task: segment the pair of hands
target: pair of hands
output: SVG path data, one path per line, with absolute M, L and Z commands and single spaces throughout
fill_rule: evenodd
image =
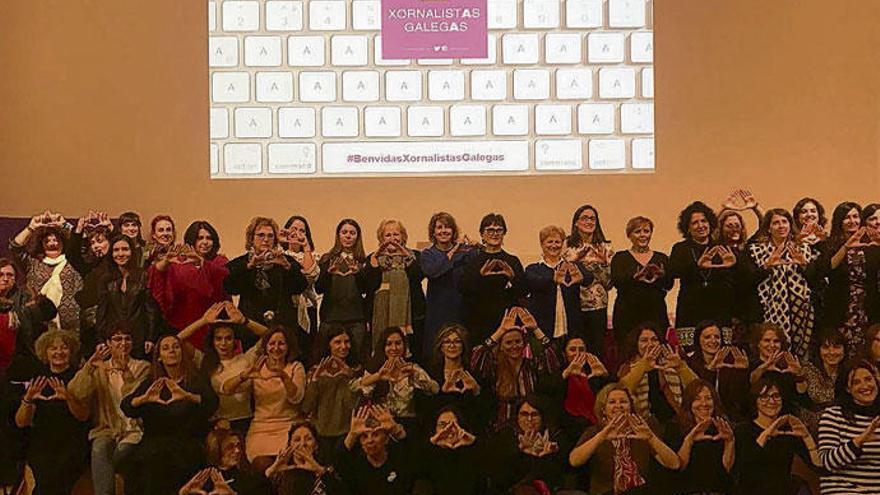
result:
M 665 275 L 665 267 L 653 263 L 649 263 L 643 266 L 633 275 L 633 279 L 637 281 L 649 284 L 654 283 Z
M 736 256 L 732 248 L 721 245 L 716 245 L 705 250 L 697 262 L 698 267 L 704 269 L 712 269 L 729 268 L 736 264 L 737 260 Z M 716 256 L 720 258 L 720 263 L 713 262 Z
M 506 311 L 499 326 L 490 338 L 496 342 L 500 342 L 503 335 L 512 330 L 518 329 L 534 333 L 537 338 L 541 339 L 545 336 L 538 326 L 536 319 L 529 311 L 522 307 L 518 306 L 514 306 Z M 521 325 L 517 324 L 517 317 L 521 323 Z
M 574 257 L 568 261 L 580 262 L 586 265 L 594 264 L 607 265 L 609 262 L 610 252 L 604 244 L 599 244 L 585 243 L 574 252 Z
M 180 401 L 187 400 L 195 403 L 194 395 L 182 388 L 177 381 L 166 377 L 160 377 L 153 382 L 143 395 L 137 398 L 141 404 L 154 403 L 165 406 Z M 167 393 L 167 398 L 162 397 L 163 393 Z
M 267 269 L 277 265 L 283 268 L 288 269 L 292 266 L 284 254 L 284 250 L 280 245 L 276 245 L 273 249 L 265 251 L 261 253 L 257 253 L 252 249 L 248 254 L 247 269 Z
M 48 401 L 57 400 L 66 401 L 71 398 L 70 394 L 66 387 L 66 385 L 60 378 L 52 377 L 38 376 L 30 381 L 29 385 L 24 395 L 24 400 L 31 402 L 38 401 Z
M 722 441 L 726 443 L 734 441 L 734 434 L 730 425 L 725 419 L 718 417 L 711 417 L 697 422 L 688 435 L 693 442 L 706 441 Z M 716 435 L 708 435 L 708 429 L 713 426 L 716 428 Z
M 487 260 L 480 269 L 480 275 L 485 277 L 490 276 L 503 275 L 509 280 L 513 280 L 515 273 L 512 267 L 504 261 L 498 258 L 492 258 Z
M 569 287 L 573 285 L 577 285 L 583 282 L 583 274 L 574 262 L 566 261 L 562 261 L 556 268 L 554 274 L 554 282 L 559 285 L 563 285 Z
M 223 477 L 221 472 L 216 468 L 207 468 L 196 473 L 179 491 L 179 495 L 236 495 L 236 492 L 229 486 L 227 481 Z M 210 480 L 213 485 L 213 489 L 209 492 L 204 489 Z
M 327 469 L 318 463 L 314 456 L 314 451 L 306 448 L 303 444 L 295 445 L 290 443 L 280 451 L 273 464 L 267 471 L 277 472 L 292 469 L 302 469 L 319 475 Z
M 655 436 L 649 425 L 638 415 L 630 413 L 621 413 L 610 420 L 603 428 L 600 433 L 604 435 L 606 440 L 629 439 L 648 441 Z
M 676 371 L 684 364 L 680 353 L 669 344 L 664 345 L 656 344 L 647 349 L 641 359 L 647 364 L 649 368 L 664 371 Z
M 571 376 L 582 376 L 588 379 L 601 376 L 606 376 L 609 374 L 606 368 L 599 358 L 593 354 L 586 352 L 579 352 L 562 372 L 562 378 L 566 379 Z M 589 374 L 586 373 L 585 368 L 587 365 L 591 369 Z
M 729 194 L 721 204 L 722 210 L 728 210 L 741 211 L 753 209 L 758 207 L 758 203 L 751 191 L 743 189 L 736 189 Z
M 391 383 L 393 383 L 409 377 L 415 373 L 415 369 L 412 363 L 406 362 L 403 358 L 397 357 L 387 359 L 376 373 L 378 375 L 379 379 Z
M 848 249 L 854 249 L 880 245 L 880 229 L 871 228 L 862 226 L 846 240 L 844 246 Z
M 734 346 L 724 346 L 717 352 L 710 363 L 705 367 L 709 370 L 716 371 L 724 368 L 737 369 L 749 369 L 749 361 L 745 352 Z M 729 363 L 727 358 L 732 356 L 733 360 Z
M 353 435 L 358 436 L 369 431 L 380 429 L 390 432 L 399 426 L 391 413 L 387 408 L 373 404 L 375 405 L 363 406 L 353 411 L 350 423 L 350 431 Z
M 545 429 L 543 434 L 537 431 L 529 431 L 518 435 L 518 447 L 521 452 L 539 458 L 559 452 L 559 447 L 558 443 L 551 440 L 549 430 Z
M 282 228 L 280 229 L 278 234 L 279 242 L 287 242 L 291 251 L 297 251 L 301 250 L 306 253 L 313 252 L 307 240 L 305 232 L 300 232 Z
M 451 449 L 472 445 L 476 441 L 476 437 L 464 429 L 458 424 L 457 420 L 453 420 L 445 425 L 430 438 L 430 442 L 436 446 Z
M 766 428 L 765 428 L 761 435 L 766 439 L 778 436 L 792 436 L 803 439 L 811 437 L 809 431 L 804 423 L 798 417 L 791 415 L 782 415 L 775 420 Z
M 470 240 L 468 236 L 464 235 L 460 241 L 454 243 L 453 247 L 446 253 L 447 259 L 452 260 L 455 254 L 459 252 L 467 252 L 472 250 L 476 248 L 477 244 Z
M 338 376 L 343 376 L 347 378 L 350 378 L 354 376 L 354 372 L 348 364 L 343 360 L 333 356 L 327 356 L 320 361 L 318 365 L 313 369 L 312 380 L 322 377 L 334 378 Z
M 113 225 L 110 220 L 109 215 L 105 212 L 97 212 L 90 210 L 87 215 L 79 218 L 74 232 L 81 233 L 87 233 L 101 227 L 105 228 L 109 231 L 113 231 Z
M 805 242 L 815 243 L 816 241 L 825 240 L 829 234 L 817 223 L 808 223 L 810 224 L 805 224 L 797 234 L 796 237 L 798 244 Z M 809 242 L 812 238 L 813 242 Z
M 460 368 L 453 371 L 445 380 L 441 387 L 441 391 L 445 393 L 460 393 L 462 394 L 478 390 L 479 386 L 477 382 L 469 372 L 461 368 Z
M 346 257 L 338 256 L 332 260 L 327 270 L 331 274 L 345 276 L 358 273 L 361 269 L 360 264 L 352 257 Z
M 797 357 L 787 351 L 785 352 L 777 351 L 767 358 L 762 360 L 762 363 L 757 367 L 763 371 L 774 371 L 782 373 L 789 373 L 798 376 L 802 375 L 802 367 Z M 785 368 L 780 368 L 779 364 L 785 363 Z
M 230 301 L 222 301 L 214 304 L 208 308 L 202 317 L 204 324 L 226 323 L 239 325 L 244 324 L 247 320 L 241 311 Z
M 32 231 L 41 227 L 55 227 L 62 228 L 66 223 L 66 219 L 60 214 L 47 210 L 43 213 L 32 217 L 27 228 Z
M 240 381 L 257 380 L 267 380 L 276 378 L 283 379 L 290 378 L 285 371 L 285 362 L 280 362 L 270 361 L 265 354 L 259 357 L 251 366 L 248 370 L 239 375 Z M 269 373 L 261 372 L 265 368 Z
M 789 242 L 786 242 L 776 247 L 769 257 L 764 263 L 765 268 L 795 264 L 803 267 L 809 263 L 802 251 L 796 246 Z
M 87 361 L 87 365 L 91 366 L 98 369 L 124 371 L 127 367 L 129 356 L 120 346 L 109 346 L 106 344 L 102 343 L 97 345 L 95 351 Z
M 194 247 L 188 244 L 176 244 L 169 247 L 164 253 L 161 258 L 161 261 L 168 264 L 193 264 L 199 268 L 205 259 L 196 251 Z

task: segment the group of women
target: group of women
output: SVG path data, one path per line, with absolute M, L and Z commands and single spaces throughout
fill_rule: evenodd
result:
M 191 223 L 180 242 L 174 218 L 161 214 L 144 227 L 138 214 L 126 211 L 114 223 L 105 212 L 88 212 L 73 224 L 51 210 L 37 215 L 8 243 L 12 256 L 0 260 L 0 494 L 16 493 L 28 465 L 36 494 L 67 494 L 87 482 L 95 494 L 325 494 L 348 493 L 685 494 L 808 493 L 818 479 L 823 494 L 880 493 L 880 402 L 877 398 L 880 356 L 880 204 L 840 203 L 828 221 L 820 201 L 805 197 L 792 208 L 763 211 L 749 191 L 736 190 L 717 212 L 698 200 L 683 208 L 677 223 L 683 237 L 667 255 L 652 248 L 653 220 L 638 215 L 624 226 L 629 247 L 615 252 L 603 230 L 596 207 L 585 205 L 575 210 L 569 231 L 551 224 L 537 234 L 543 258 L 527 266 L 505 249 L 506 218 L 491 212 L 479 224 L 479 243 L 465 237 L 450 213 L 433 214 L 427 226 L 431 246 L 421 251 L 410 248 L 407 230 L 399 220 L 384 220 L 377 226 L 374 252 L 366 254 L 361 226 L 353 218 L 339 221 L 332 247 L 318 256 L 307 218 L 295 214 L 281 227 L 271 218 L 255 217 L 245 229 L 245 253 L 231 260 L 221 254 L 219 233 L 206 220 Z M 742 214 L 755 213 L 759 230 L 749 237 Z M 675 312 L 667 311 L 666 294 L 679 281 Z

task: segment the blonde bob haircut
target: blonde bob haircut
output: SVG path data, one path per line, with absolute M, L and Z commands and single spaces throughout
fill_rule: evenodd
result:
M 377 231 L 377 239 L 379 243 L 383 243 L 383 235 L 386 227 L 390 225 L 396 225 L 400 232 L 403 244 L 407 244 L 408 236 L 407 231 L 404 225 L 399 220 L 393 219 L 385 219 L 380 222 Z
M 545 227 L 540 230 L 539 235 L 539 242 L 543 243 L 547 239 L 555 235 L 564 241 L 566 237 L 565 231 L 561 228 L 555 225 L 551 225 Z
M 252 219 L 246 229 L 245 236 L 245 250 L 250 250 L 253 246 L 253 240 L 256 230 L 261 227 L 268 226 L 272 228 L 275 237 L 273 246 L 278 243 L 278 234 L 279 228 L 274 219 L 266 217 L 257 216 Z

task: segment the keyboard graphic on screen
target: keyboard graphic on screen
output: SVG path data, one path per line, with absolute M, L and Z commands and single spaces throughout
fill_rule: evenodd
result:
M 387 60 L 382 58 L 381 0 L 209 0 L 210 174 L 216 178 L 438 175 L 483 174 L 634 173 L 654 170 L 653 45 L 652 0 L 491 0 L 487 1 L 488 57 L 480 59 Z

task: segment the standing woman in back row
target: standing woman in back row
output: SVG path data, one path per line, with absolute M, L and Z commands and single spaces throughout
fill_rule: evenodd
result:
M 576 262 L 587 272 L 592 275 L 593 283 L 580 287 L 583 328 L 582 334 L 586 341 L 588 350 L 601 358 L 604 356 L 604 341 L 607 328 L 608 291 L 612 288 L 611 273 L 611 261 L 613 254 L 613 249 L 603 233 L 597 209 L 590 205 L 583 205 L 576 210 L 572 218 L 571 234 L 566 241 L 564 256 L 566 261 Z
M 300 294 L 294 295 L 293 300 L 296 308 L 298 325 L 309 334 L 308 341 L 313 343 L 318 329 L 318 296 L 315 290 L 315 284 L 320 273 L 310 227 L 306 218 L 295 214 L 288 219 L 281 232 L 281 245 L 285 250 L 285 254 L 294 258 L 302 267 L 302 272 L 306 279 L 307 283 L 306 289 Z
M 370 354 L 370 344 L 366 339 L 366 324 L 369 314 L 364 295 L 368 289 L 367 282 L 363 268 L 366 257 L 363 246 L 361 227 L 354 219 L 342 219 L 336 227 L 335 244 L 320 260 L 320 274 L 315 285 L 318 294 L 323 294 L 320 310 L 321 326 L 318 333 L 325 333 L 329 330 L 324 323 L 337 323 L 349 330 L 351 338 L 352 353 L 362 363 Z

